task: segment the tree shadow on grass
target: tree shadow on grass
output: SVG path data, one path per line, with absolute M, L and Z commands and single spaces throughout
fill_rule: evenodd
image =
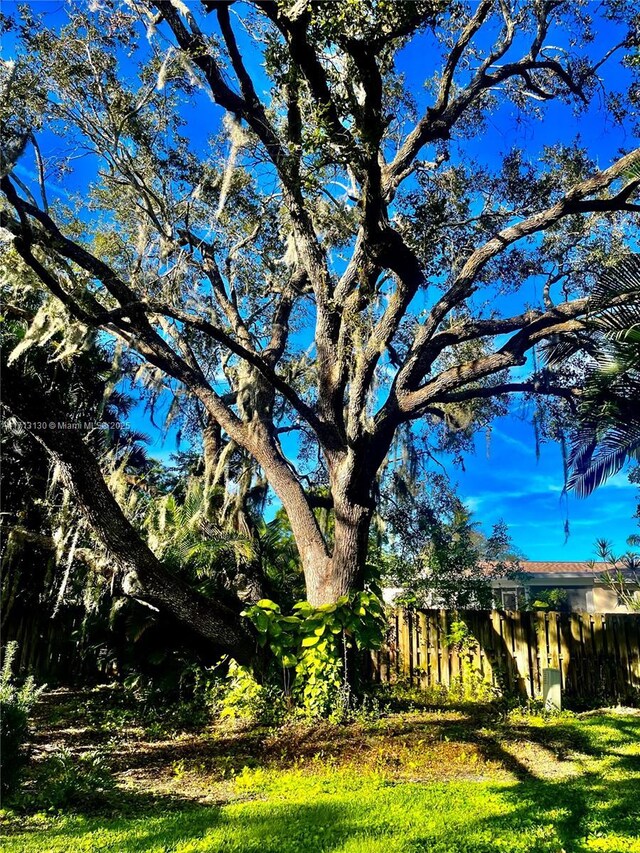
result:
M 193 800 L 179 795 L 129 790 L 118 787 L 108 790 L 96 790 L 93 794 L 74 797 L 69 796 L 56 807 L 40 799 L 38 788 L 27 784 L 16 794 L 5 801 L 2 806 L 11 811 L 14 819 L 8 824 L 8 831 L 15 832 L 22 822 L 28 825 L 34 815 L 45 814 L 52 819 L 64 815 L 92 819 L 109 818 L 124 819 L 163 812 L 174 812 L 198 806 Z
M 379 746 L 420 740 L 433 744 L 441 740 L 463 740 L 474 727 L 473 719 L 463 717 L 456 719 L 444 719 L 437 722 L 414 720 L 395 721 L 392 728 L 320 723 L 310 726 L 277 730 L 253 729 L 237 732 L 217 733 L 215 737 L 196 738 L 153 742 L 124 744 L 111 749 L 109 760 L 114 770 L 161 770 L 179 761 L 202 766 L 210 773 L 240 772 L 244 767 L 284 768 L 297 766 L 319 756 L 324 760 L 332 758 L 350 760 L 367 750 L 372 750 Z
M 640 781 L 635 774 L 640 773 L 640 755 L 624 751 L 626 747 L 640 744 L 640 719 L 628 720 L 610 717 L 594 720 L 594 728 L 609 727 L 611 745 L 596 744 L 596 732 L 578 731 L 569 725 L 545 729 L 523 726 L 527 738 L 538 742 L 570 756 L 570 751 L 576 749 L 586 756 L 611 759 L 599 770 L 585 769 L 569 778 L 554 780 L 536 778 L 529 772 L 520 773 L 518 785 L 503 790 L 502 795 L 512 807 L 508 814 L 487 818 L 486 825 L 498 833 L 544 826 L 552 828 L 564 851 L 571 853 L 586 850 L 585 838 L 618 836 L 620 840 L 604 842 L 602 849 L 618 853 L 625 853 L 631 840 L 640 838 Z
M 161 771 L 178 761 L 184 761 L 188 765 L 201 765 L 210 773 L 241 771 L 244 767 L 277 768 L 284 769 L 297 766 L 319 756 L 325 761 L 331 758 L 346 759 L 378 746 L 402 745 L 419 739 L 432 745 L 444 740 L 470 742 L 478 739 L 475 734 L 470 734 L 470 722 L 466 719 L 432 722 L 409 721 L 395 724 L 389 731 L 382 729 L 363 729 L 350 726 L 324 725 L 282 732 L 264 731 L 249 731 L 203 739 L 175 740 L 140 744 L 134 743 L 113 747 L 109 754 L 109 762 L 115 772 L 124 770 Z
M 512 833 L 537 833 L 548 841 L 555 837 L 564 853 L 575 853 L 586 850 L 585 840 L 591 837 L 600 837 L 606 845 L 599 849 L 621 852 L 628 849 L 623 840 L 618 843 L 623 846 L 613 846 L 605 840 L 608 836 L 637 837 L 640 824 L 640 800 L 638 794 L 638 781 L 633 779 L 611 780 L 597 774 L 587 774 L 560 782 L 533 780 L 522 781 L 515 786 L 501 791 L 501 795 L 511 807 L 508 813 L 487 818 L 481 824 L 497 835 Z
M 112 850 L 118 853 L 126 853 L 130 851 L 173 850 L 178 843 L 196 842 L 219 823 L 221 809 L 216 806 L 205 806 L 189 803 L 180 805 L 179 801 L 163 802 L 158 798 L 143 805 L 141 812 L 117 811 L 115 815 L 95 813 L 84 815 L 65 815 L 65 821 L 13 830 L 24 840 L 24 850 L 33 851 L 55 850 L 73 853 L 77 850 L 92 851 Z M 7 835 L 7 849 L 11 851 L 11 835 Z
M 524 723 L 513 725 L 498 724 L 476 728 L 470 726 L 468 719 L 432 721 L 422 727 L 434 741 L 453 741 L 474 747 L 485 761 L 498 765 L 520 780 L 539 778 L 534 759 L 525 760 L 522 754 L 528 748 L 535 747 L 537 757 L 545 756 L 548 764 L 560 769 L 563 762 L 568 762 L 577 756 L 599 759 L 608 753 L 584 732 L 569 723 L 565 725 L 555 722 L 548 727 Z M 416 727 L 409 727 L 413 734 L 420 733 Z
M 396 827 L 393 815 L 385 822 L 384 812 L 389 794 L 381 791 L 376 811 L 368 822 L 365 815 L 350 807 L 347 794 L 340 802 L 331 801 L 308 804 L 259 801 L 239 809 L 194 806 L 176 813 L 151 816 L 145 821 L 138 818 L 118 827 L 118 851 L 124 853 L 153 849 L 171 850 L 184 843 L 194 853 L 234 851 L 238 853 L 336 853 L 344 849 L 379 852 L 391 847 L 411 853 L 445 853 L 493 853 L 497 849 L 527 850 L 556 849 L 576 853 L 585 849 L 584 839 L 596 833 L 602 838 L 635 835 L 638 824 L 637 791 L 633 781 L 611 782 L 597 776 L 585 776 L 568 784 L 529 779 L 508 787 L 488 786 L 488 794 L 507 804 L 506 813 L 472 815 L 457 812 L 450 821 L 446 813 L 435 824 L 431 818 L 439 813 L 432 800 L 420 798 L 421 786 L 412 786 L 419 793 L 411 802 L 419 817 Z M 73 839 L 92 831 L 102 840 L 111 821 L 76 829 L 68 850 L 73 850 Z M 419 812 L 431 826 L 426 834 L 421 834 Z M 556 840 L 558 847 L 541 845 L 541 839 Z M 447 808 L 448 795 L 445 787 L 441 808 Z M 619 850 L 608 841 L 606 850 Z
M 511 756 L 518 781 L 511 784 L 462 785 L 445 783 L 435 786 L 402 782 L 359 796 L 357 786 L 343 791 L 337 783 L 329 786 L 329 797 L 320 796 L 314 803 L 282 800 L 276 795 L 221 806 L 196 804 L 177 797 L 164 797 L 122 792 L 126 799 L 115 812 L 89 813 L 39 832 L 31 831 L 24 847 L 6 846 L 11 853 L 18 850 L 91 851 L 116 850 L 120 853 L 184 848 L 194 853 L 336 853 L 344 849 L 380 853 L 388 849 L 417 853 L 494 853 L 495 849 L 520 851 L 559 850 L 574 853 L 585 850 L 584 838 L 598 833 L 612 852 L 625 849 L 605 839 L 609 836 L 634 837 L 640 824 L 640 802 L 637 778 L 617 779 L 615 773 L 625 756 L 614 761 L 611 774 L 587 773 L 560 782 L 534 778 L 523 765 L 517 774 L 517 760 Z M 408 812 L 392 811 L 395 795 Z M 487 748 L 499 748 L 489 740 Z
M 333 803 L 307 804 L 257 803 L 254 811 L 231 811 L 225 814 L 220 807 L 191 804 L 176 811 L 157 811 L 152 814 L 112 818 L 97 815 L 77 823 L 67 821 L 62 825 L 30 832 L 24 850 L 87 851 L 116 850 L 120 853 L 135 853 L 152 850 L 172 851 L 184 844 L 191 853 L 221 853 L 228 850 L 237 853 L 315 853 L 341 850 L 347 842 L 368 837 L 367 829 L 362 823 L 351 820 L 346 805 Z M 32 838 L 36 846 L 28 846 Z

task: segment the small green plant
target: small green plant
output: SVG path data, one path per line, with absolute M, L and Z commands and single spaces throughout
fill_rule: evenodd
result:
M 186 763 L 184 759 L 181 759 L 172 763 L 172 772 L 174 776 L 177 780 L 181 780 L 185 775 L 187 771 L 187 767 Z
M 448 646 L 452 646 L 460 653 L 464 652 L 468 653 L 473 651 L 477 645 L 477 641 L 464 621 L 456 618 L 450 624 L 448 633 L 445 636 L 445 641 Z
M 388 716 L 391 712 L 391 703 L 384 696 L 373 693 L 366 693 L 352 700 L 350 706 L 344 713 L 340 721 L 364 724 L 368 724 L 375 723 Z
M 56 812 L 63 810 L 70 811 L 89 811 L 96 810 L 107 802 L 109 796 L 116 788 L 116 783 L 108 768 L 103 754 L 96 751 L 75 755 L 67 749 L 58 749 L 41 764 L 37 786 L 37 790 L 31 795 L 32 805 L 41 810 Z
M 265 686 L 258 683 L 248 668 L 241 666 L 231 659 L 229 666 L 227 678 L 220 691 L 221 696 L 219 704 L 221 718 L 237 721 L 256 723 L 267 722 L 270 714 L 269 692 Z
M 460 676 L 454 680 L 448 690 L 449 698 L 460 701 L 495 701 L 501 697 L 503 691 L 498 687 L 494 687 L 473 664 L 475 652 L 478 646 L 477 640 L 463 620 L 455 618 L 450 625 L 448 633 L 445 637 L 446 644 L 457 651 L 460 662 Z
M 520 698 L 518 702 L 511 707 L 506 709 L 502 718 L 504 723 L 509 724 L 529 723 L 533 720 L 538 720 L 545 721 L 562 719 L 565 720 L 572 720 L 577 718 L 574 712 L 566 709 L 558 710 L 545 704 L 543 700 L 539 698 Z
M 26 745 L 28 734 L 28 721 L 31 710 L 45 687 L 37 687 L 32 677 L 28 677 L 20 687 L 15 683 L 13 672 L 13 665 L 17 651 L 17 643 L 13 641 L 6 645 L 4 662 L 0 675 L 0 791 L 3 797 L 14 793 L 17 788 L 22 770 L 28 759 Z
M 295 604 L 293 615 L 283 615 L 278 604 L 268 599 L 263 599 L 243 613 L 252 621 L 258 632 L 260 645 L 269 647 L 282 667 L 285 691 L 298 701 L 305 713 L 314 717 L 343 715 L 352 702 L 348 666 L 350 649 L 372 649 L 380 646 L 383 635 L 383 610 L 379 597 L 373 591 L 362 591 L 349 596 L 343 596 L 334 603 L 315 607 L 305 601 Z

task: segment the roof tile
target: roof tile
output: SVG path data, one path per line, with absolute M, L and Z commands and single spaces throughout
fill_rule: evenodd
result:
M 589 573 L 600 574 L 612 568 L 611 564 L 606 562 L 578 561 L 520 561 L 520 568 L 524 571 L 532 573 Z

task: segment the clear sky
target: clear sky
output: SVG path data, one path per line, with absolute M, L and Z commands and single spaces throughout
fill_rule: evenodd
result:
M 563 468 L 560 448 L 556 443 L 543 444 L 537 460 L 534 434 L 531 425 L 514 417 L 505 417 L 495 422 L 488 449 L 484 437 L 476 438 L 476 453 L 465 461 L 466 471 L 457 473 L 460 494 L 482 525 L 488 528 L 502 517 L 507 523 L 514 543 L 530 560 L 587 560 L 595 557 L 594 546 L 596 539 L 605 538 L 611 541 L 617 553 L 626 552 L 626 538 L 638 530 L 637 521 L 632 518 L 637 502 L 637 488 L 630 484 L 624 471 L 613 477 L 588 498 L 580 499 L 563 493 Z M 565 538 L 564 525 L 568 517 L 570 535 Z
M 487 531 L 499 518 L 506 521 L 515 545 L 531 560 L 584 560 L 593 558 L 595 539 L 606 538 L 612 542 L 617 553 L 627 551 L 626 538 L 638 530 L 638 521 L 632 518 L 638 502 L 638 487 L 630 484 L 624 472 L 619 473 L 586 500 L 563 494 L 563 465 L 560 447 L 554 443 L 542 445 L 537 459 L 535 438 L 530 416 L 521 401 L 514 400 L 513 415 L 495 421 L 489 443 L 484 434 L 476 436 L 476 453 L 465 457 L 465 471 L 449 468 L 452 479 L 458 482 L 460 495 Z M 545 145 L 577 141 L 586 147 L 602 169 L 610 164 L 620 149 L 634 147 L 638 143 L 625 126 L 615 126 L 607 115 L 598 95 L 586 113 L 574 116 L 566 105 L 554 103 L 545 106 L 544 121 L 522 120 L 511 104 L 500 108 L 491 117 L 488 134 L 465 142 L 458 152 L 452 151 L 452 160 L 470 155 L 486 166 L 497 166 L 502 156 L 513 147 L 523 148 L 527 157 L 537 159 Z M 399 65 L 415 93 L 423 91 L 425 44 L 417 40 L 409 45 L 400 56 Z M 606 66 L 607 81 L 614 89 L 628 85 L 627 72 L 614 60 Z M 615 44 L 619 39 L 612 26 L 597 33 L 592 50 L 597 54 L 604 45 Z M 517 295 L 512 307 L 519 311 L 524 301 L 538 304 L 537 282 L 531 281 L 529 294 L 524 290 Z M 568 518 L 570 535 L 565 537 L 565 522 Z
M 552 444 L 542 445 L 537 459 L 533 428 L 521 402 L 515 401 L 514 414 L 500 419 L 494 424 L 489 443 L 483 433 L 476 438 L 476 452 L 465 457 L 464 470 L 453 468 L 443 459 L 462 497 L 486 530 L 500 518 L 506 521 L 515 544 L 530 560 L 582 560 L 594 557 L 594 540 L 604 537 L 612 541 L 617 551 L 625 551 L 627 537 L 638 530 L 637 521 L 632 518 L 637 502 L 637 490 L 622 473 L 613 478 L 588 499 L 580 500 L 563 494 L 563 468 L 559 446 Z M 452 159 L 471 156 L 487 167 L 497 166 L 502 156 L 514 146 L 523 148 L 529 157 L 537 158 L 546 144 L 579 140 L 604 168 L 610 163 L 619 149 L 637 144 L 623 127 L 615 127 L 605 116 L 597 96 L 590 110 L 581 116 L 572 116 L 567 107 L 553 104 L 545 108 L 545 121 L 521 120 L 512 106 L 501 107 L 491 118 L 489 135 L 465 141 L 463 149 L 452 145 Z M 423 108 L 426 103 L 424 58 L 429 55 L 430 45 L 417 39 L 399 57 L 399 69 Z M 164 437 L 152 425 L 142 406 L 138 406 L 132 418 L 133 426 L 151 435 L 150 454 L 164 460 L 176 449 L 175 430 Z M 204 146 L 211 130 L 209 117 L 205 127 L 197 117 L 202 114 L 195 106 L 188 115 L 189 133 L 196 148 Z M 64 3 L 41 1 L 30 5 L 50 15 L 49 22 L 58 23 L 63 14 Z M 88 178 L 81 167 L 56 190 L 62 195 L 81 188 Z M 518 294 L 512 307 L 520 309 L 524 301 L 537 303 L 536 282 L 530 282 L 529 291 Z M 625 73 L 613 62 L 608 70 L 611 79 L 622 84 Z M 601 44 L 610 44 L 612 34 L 604 31 L 597 35 L 594 50 Z M 257 55 L 249 61 L 260 79 L 259 59 Z M 20 164 L 19 171 L 26 180 L 31 177 L 28 166 Z M 6 12 L 12 12 L 16 5 L 9 0 L 4 6 Z M 212 104 L 202 95 L 209 116 Z M 565 521 L 568 517 L 570 536 L 565 536 Z

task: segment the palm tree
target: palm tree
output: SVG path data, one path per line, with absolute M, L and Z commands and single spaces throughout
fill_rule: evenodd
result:
M 593 311 L 587 336 L 581 336 L 579 349 L 588 356 L 588 373 L 578 408 L 578 419 L 572 438 L 568 461 L 569 474 L 566 487 L 582 497 L 588 495 L 631 460 L 640 460 L 640 255 L 630 255 L 603 276 L 592 294 Z M 610 304 L 613 296 L 618 303 L 603 311 L 601 305 Z M 562 355 L 557 352 L 551 357 L 558 363 Z
M 193 478 L 189 481 L 183 500 L 178 499 L 173 492 L 159 496 L 150 502 L 145 523 L 150 546 L 159 558 L 174 571 L 188 570 L 199 580 L 210 579 L 225 568 L 230 569 L 239 567 L 254 558 L 251 540 L 240 534 L 226 530 L 211 517 L 203 484 L 199 479 Z

